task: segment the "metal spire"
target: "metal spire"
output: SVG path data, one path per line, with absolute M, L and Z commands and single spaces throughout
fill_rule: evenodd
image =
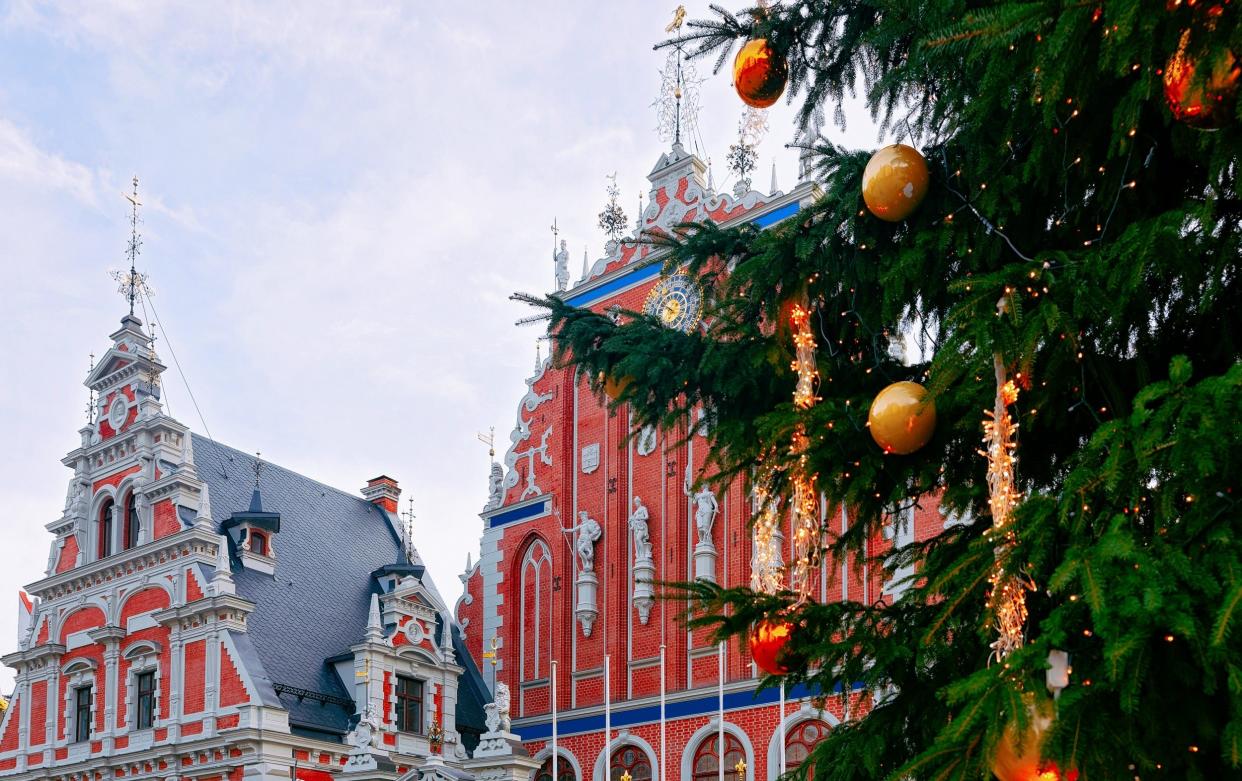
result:
M 143 292 L 146 279 L 146 274 L 140 275 L 136 270 L 136 258 L 140 254 L 142 243 L 141 235 L 138 229 L 141 219 L 138 208 L 142 205 L 138 195 L 138 178 L 135 174 L 132 180 L 133 192 L 123 196 L 130 202 L 131 208 L 130 220 L 131 228 L 131 237 L 128 243 L 126 254 L 129 261 L 129 273 L 117 272 L 112 275 L 120 284 L 119 291 L 127 298 L 129 305 L 129 315 L 134 316 L 136 298 Z
M 403 515 L 404 524 L 405 550 L 407 563 L 413 564 L 414 555 L 413 536 L 413 530 L 415 517 L 414 506 L 414 500 L 411 490 L 411 494 L 408 498 L 408 509 Z
M 672 141 L 674 146 L 680 146 L 683 125 L 690 136 L 698 114 L 698 86 L 701 82 L 693 65 L 685 60 L 685 42 L 682 36 L 682 28 L 686 14 L 685 7 L 680 4 L 675 11 L 673 20 L 665 28 L 666 33 L 676 35 L 676 40 L 668 54 L 661 75 L 660 94 L 654 104 L 657 110 L 657 123 L 660 137 Z

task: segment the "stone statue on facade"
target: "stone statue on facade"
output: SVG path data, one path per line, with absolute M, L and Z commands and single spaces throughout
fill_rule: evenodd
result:
M 695 524 L 699 545 L 711 545 L 712 531 L 714 524 L 714 520 L 719 510 L 718 502 L 713 491 L 705 486 L 693 494 L 693 500 L 695 507 Z
M 594 546 L 601 536 L 602 532 L 600 525 L 595 519 L 589 517 L 586 510 L 579 512 L 580 523 L 574 527 L 575 535 L 575 548 L 580 561 L 580 567 L 583 572 L 592 572 L 594 568 Z
M 506 732 L 510 731 L 510 714 L 511 702 L 510 691 L 507 685 L 502 681 L 496 682 L 494 700 L 496 704 L 499 722 L 499 731 Z
M 569 256 L 567 248 L 567 243 L 563 238 L 559 245 L 559 250 L 554 255 L 555 274 L 556 288 L 558 292 L 566 290 L 568 286 L 569 280 L 568 262 Z
M 629 525 L 633 540 L 635 563 L 652 561 L 652 547 L 649 530 L 649 511 L 644 505 L 640 497 L 636 496 L 633 499 L 634 508 L 629 518 Z
M 490 468 L 489 479 L 489 498 L 485 509 L 490 510 L 500 507 L 503 502 L 504 493 L 503 486 L 503 479 L 504 475 L 503 468 L 498 462 L 493 461 Z
M 713 491 L 705 485 L 696 492 L 692 492 L 692 469 L 687 465 L 683 491 L 691 500 L 694 506 L 694 520 L 697 536 L 697 542 L 693 551 L 695 567 L 695 578 L 715 582 L 715 568 L 717 552 L 712 539 L 714 520 L 719 511 L 719 504 Z

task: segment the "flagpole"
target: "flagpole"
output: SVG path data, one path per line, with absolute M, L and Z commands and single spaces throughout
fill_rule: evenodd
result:
M 725 670 L 724 641 L 718 644 L 718 777 L 719 781 L 724 781 L 725 750 L 724 733 L 724 682 Z M 745 781 L 744 778 L 738 781 Z
M 611 738 L 611 714 L 610 691 L 610 655 L 605 653 L 604 660 L 604 688 L 605 710 L 605 743 L 604 750 L 606 762 L 606 768 L 605 779 L 611 779 L 611 754 L 610 750 Z
M 666 685 L 665 675 L 666 646 L 662 643 L 660 647 L 660 762 L 659 781 L 664 781 L 666 777 Z
M 550 664 L 552 677 L 551 686 L 552 710 L 551 765 L 552 770 L 551 775 L 552 781 L 559 781 L 558 727 L 557 720 L 558 715 L 557 692 L 557 661 L 552 659 Z
M 780 704 L 779 717 L 779 767 L 780 775 L 783 776 L 786 772 L 786 740 L 785 717 L 785 686 L 782 679 L 779 689 L 779 700 Z

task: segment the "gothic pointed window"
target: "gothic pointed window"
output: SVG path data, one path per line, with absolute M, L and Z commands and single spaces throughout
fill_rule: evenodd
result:
M 626 745 L 620 747 L 613 752 L 610 763 L 609 781 L 618 781 L 627 773 L 633 781 L 651 781 L 652 775 L 652 766 L 645 752 L 637 746 Z
M 557 756 L 557 777 L 553 780 L 552 773 L 552 758 L 550 755 L 536 773 L 533 781 L 577 781 L 577 776 L 571 763 L 563 756 Z
M 787 771 L 791 771 L 797 768 L 805 762 L 816 744 L 828 734 L 828 725 L 821 721 L 812 719 L 801 722 L 788 731 L 786 735 L 786 749 L 785 754 Z
M 138 546 L 140 524 L 135 493 L 131 491 L 125 500 L 123 549 L 127 550 Z
M 718 734 L 714 733 L 701 740 L 695 752 L 692 767 L 692 781 L 717 781 L 720 777 L 720 739 Z M 738 764 L 745 759 L 745 752 L 739 740 L 727 731 L 724 735 L 724 769 L 723 778 L 727 781 L 745 781 L 745 773 L 738 770 Z
M 547 660 L 551 654 L 549 631 L 551 627 L 548 614 L 551 607 L 552 565 L 549 549 L 542 540 L 536 539 L 527 549 L 521 565 L 521 586 L 519 610 L 520 620 L 520 635 L 521 681 L 539 680 L 549 675 Z
M 99 511 L 98 522 L 99 537 L 98 542 L 98 558 L 104 558 L 112 554 L 113 523 L 113 517 L 114 501 L 110 498 L 104 501 Z

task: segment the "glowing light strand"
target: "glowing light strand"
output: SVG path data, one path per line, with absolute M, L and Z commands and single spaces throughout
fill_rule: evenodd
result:
M 1024 627 L 1027 616 L 1026 591 L 1033 587 L 1028 578 L 1019 570 L 1012 567 L 1010 553 L 1018 540 L 1010 522 L 1013 510 L 1020 498 L 1015 479 L 1017 425 L 1007 410 L 1018 398 L 1018 388 L 1006 375 L 1003 359 L 998 352 L 993 358 L 997 389 L 994 408 L 983 422 L 986 450 L 981 452 L 988 460 L 987 479 L 993 526 L 989 533 L 994 543 L 995 561 L 989 579 L 988 605 L 998 637 L 991 645 L 993 659 L 1001 661 L 1024 645 Z
M 823 528 L 819 514 L 818 493 L 816 489 L 817 475 L 811 472 L 807 452 L 810 442 L 804 428 L 799 425 L 790 442 L 790 452 L 795 458 L 791 476 L 792 489 L 789 504 L 793 543 L 792 560 L 787 568 L 782 564 L 778 545 L 782 497 L 775 496 L 771 489 L 775 476 L 771 471 L 760 476 L 754 491 L 756 504 L 755 551 L 752 562 L 751 585 L 757 590 L 772 594 L 783 588 L 786 572 L 789 577 L 789 585 L 802 602 L 810 597 L 821 561 L 823 545 Z M 795 358 L 791 365 L 798 377 L 793 394 L 794 406 L 801 410 L 808 410 L 817 403 L 819 378 L 816 359 L 816 342 L 811 328 L 809 306 L 795 302 L 789 315 L 795 350 Z

